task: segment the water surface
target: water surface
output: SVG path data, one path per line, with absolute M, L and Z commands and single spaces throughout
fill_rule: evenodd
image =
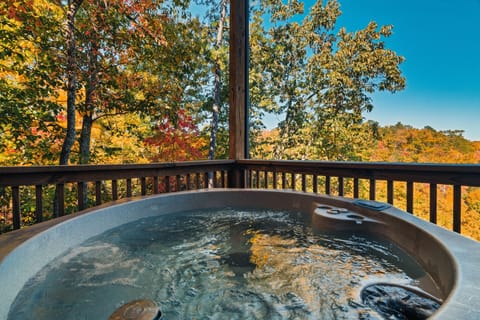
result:
M 166 319 L 372 319 L 381 318 L 377 313 L 359 300 L 359 290 L 367 283 L 378 281 L 417 285 L 420 278 L 425 278 L 425 273 L 413 260 L 393 244 L 359 235 L 324 234 L 312 228 L 302 214 L 289 212 L 235 210 L 227 208 L 213 211 L 195 211 L 157 216 L 132 222 L 103 233 L 70 250 L 49 264 L 27 283 L 18 296 L 9 314 L 9 319 L 65 319 L 106 319 L 117 308 L 128 301 L 145 298 L 157 301 Z

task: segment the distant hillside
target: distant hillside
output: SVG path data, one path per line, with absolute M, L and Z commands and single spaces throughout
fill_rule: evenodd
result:
M 380 126 L 377 122 L 368 121 L 359 126 L 332 133 L 335 139 L 312 138 L 313 134 L 306 134 L 305 139 L 290 149 L 283 149 L 282 155 L 275 151 L 282 142 L 279 129 L 263 130 L 251 140 L 251 158 L 268 159 L 290 159 L 297 160 L 301 159 L 341 161 L 345 160 L 352 161 L 407 162 L 436 163 L 480 163 L 480 141 L 471 141 L 463 137 L 463 130 L 456 130 L 440 131 L 428 126 L 421 129 L 400 123 L 390 126 Z M 333 150 L 330 156 L 326 156 L 326 150 Z
M 410 126 L 399 123 L 393 126 L 378 127 L 377 141 L 373 143 L 372 147 L 368 150 L 365 161 L 411 162 L 459 163 L 480 163 L 480 141 L 471 142 L 462 136 L 463 131 L 459 130 L 438 131 L 428 126 L 422 129 L 414 128 Z

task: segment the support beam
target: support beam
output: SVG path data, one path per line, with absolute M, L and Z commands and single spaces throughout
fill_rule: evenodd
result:
M 230 131 L 229 140 L 229 158 L 236 160 L 248 158 L 248 61 L 248 16 L 249 0 L 231 0 L 230 5 L 230 36 L 229 69 L 230 73 L 229 86 L 230 93 L 229 100 L 229 125 Z

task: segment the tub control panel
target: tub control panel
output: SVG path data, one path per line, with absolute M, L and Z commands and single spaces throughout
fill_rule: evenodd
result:
M 359 213 L 345 208 L 319 204 L 314 211 L 314 215 L 313 219 L 315 225 L 321 228 L 338 229 L 343 229 L 358 228 L 362 226 L 375 225 L 380 225 L 384 223 L 376 219 L 370 217 L 364 214 Z

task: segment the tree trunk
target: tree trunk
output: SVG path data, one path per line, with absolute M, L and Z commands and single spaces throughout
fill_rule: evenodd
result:
M 92 115 L 88 113 L 83 115 L 82 122 L 82 128 L 79 143 L 80 145 L 79 164 L 88 164 L 90 160 L 90 153 L 91 133 L 93 122 L 94 121 Z M 88 192 L 87 183 L 83 183 L 83 203 L 86 204 L 88 203 Z
M 60 156 L 59 163 L 61 165 L 67 165 L 70 158 L 71 149 L 74 143 L 76 134 L 75 131 L 75 114 L 76 110 L 75 103 L 76 96 L 77 78 L 76 74 L 77 70 L 76 52 L 75 29 L 75 16 L 83 0 L 74 0 L 68 2 L 66 28 L 66 47 L 67 63 L 66 67 L 67 85 L 67 129 Z
M 210 142 L 208 160 L 214 160 L 217 142 L 218 123 L 220 110 L 221 100 L 221 86 L 222 72 L 219 60 L 218 59 L 222 58 L 217 56 L 217 61 L 215 61 L 214 72 L 213 102 L 212 111 L 212 116 L 210 138 Z M 227 0 L 221 0 L 221 13 L 219 19 L 215 47 L 217 51 L 220 47 L 223 40 L 223 31 L 226 17 L 227 5 Z M 209 180 L 208 184 L 209 188 L 214 187 L 213 182 L 213 173 L 209 173 Z
M 219 61 L 216 61 L 214 66 L 215 72 L 214 70 L 215 75 L 213 91 L 213 103 L 212 112 L 211 131 L 209 153 L 209 160 L 213 160 L 215 157 L 216 145 L 218 126 L 218 120 L 220 111 L 221 97 L 221 82 L 222 72 Z M 227 4 L 227 0 L 221 0 L 221 14 L 219 20 L 216 39 L 215 48 L 217 50 L 219 49 L 222 43 L 223 39 L 223 32 L 226 16 Z
M 91 137 L 91 133 L 93 122 L 93 118 L 91 114 L 87 113 L 88 114 L 83 115 L 82 128 L 80 136 L 80 147 L 79 164 L 88 164 L 90 160 L 90 151 Z
M 84 114 L 82 120 L 82 128 L 80 136 L 80 147 L 79 164 L 89 164 L 90 158 L 91 132 L 94 120 L 94 113 L 96 100 L 95 98 L 98 85 L 98 69 L 99 71 L 97 55 L 98 56 L 98 37 L 92 37 L 88 58 L 89 57 L 88 81 L 86 87 L 84 109 Z M 96 30 L 92 34 L 97 35 Z
M 76 110 L 75 101 L 76 97 L 77 77 L 76 45 L 75 36 L 75 16 L 83 0 L 69 0 L 68 3 L 66 25 L 66 53 L 67 59 L 66 70 L 67 82 L 66 86 L 67 94 L 67 128 L 65 137 L 60 155 L 59 164 L 62 165 L 68 165 L 70 157 L 71 149 L 75 141 L 76 134 L 75 129 L 75 116 Z M 53 212 L 56 217 L 57 217 L 63 214 L 60 210 L 59 201 L 62 190 L 61 191 L 57 185 L 55 192 Z M 60 188 L 64 188 L 62 184 Z

